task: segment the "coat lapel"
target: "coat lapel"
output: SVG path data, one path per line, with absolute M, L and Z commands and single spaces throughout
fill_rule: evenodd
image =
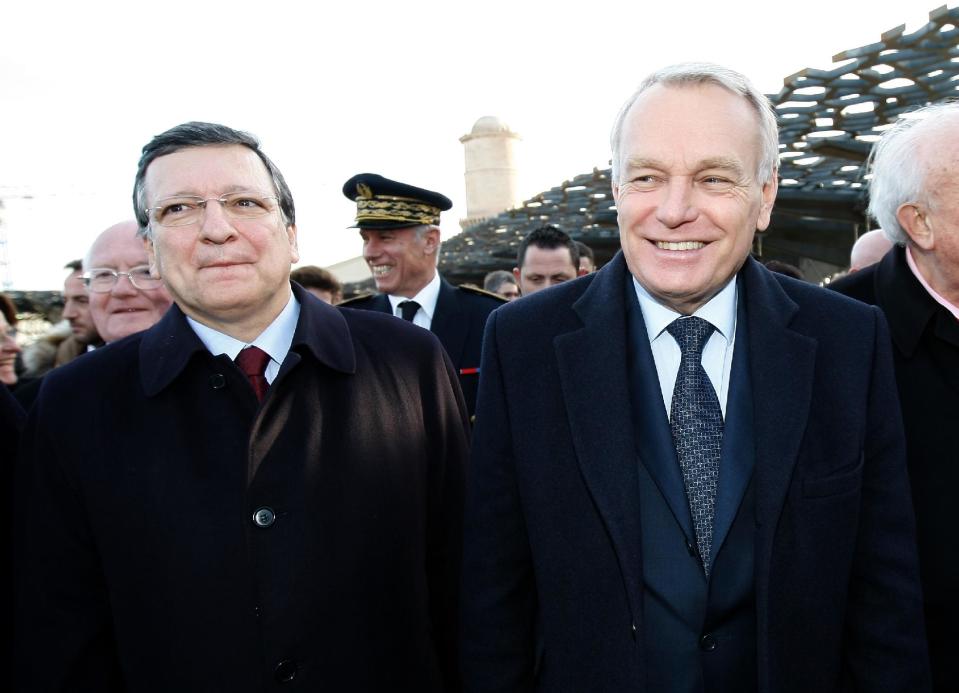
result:
M 711 568 L 715 562 L 738 511 L 755 465 L 754 435 L 753 431 L 754 411 L 751 390 L 749 347 L 749 333 L 746 312 L 745 289 L 741 280 L 738 289 L 737 315 L 735 345 L 728 392 L 719 482 L 716 499 L 711 557 Z
M 461 364 L 469 326 L 469 322 L 462 317 L 457 298 L 457 290 L 445 280 L 441 280 L 441 285 L 439 294 L 431 323 L 430 331 L 434 333 L 443 345 L 454 364 Z
M 378 294 L 371 299 L 371 305 L 372 309 L 381 312 L 392 314 L 392 311 L 388 296 L 385 294 Z
M 750 327 L 748 340 L 752 402 L 756 404 L 753 422 L 756 460 L 758 547 L 757 559 L 768 561 L 777 520 L 783 505 L 796 462 L 810 411 L 817 345 L 816 340 L 793 330 L 789 326 L 799 308 L 770 273 L 749 258 L 742 274 L 746 291 L 747 313 Z
M 575 452 L 585 483 L 608 530 L 616 552 L 635 619 L 641 612 L 641 595 L 640 532 L 638 502 L 638 479 L 627 377 L 627 361 L 626 306 L 624 302 L 624 284 L 628 274 L 620 252 L 610 263 L 594 276 L 588 288 L 571 308 L 582 322 L 582 328 L 558 335 L 554 340 L 559 379 L 564 397 Z
M 876 299 L 886 316 L 894 344 L 900 353 L 906 358 L 912 358 L 931 329 L 936 338 L 945 344 L 932 343 L 932 353 L 942 353 L 940 349 L 948 350 L 952 347 L 959 347 L 959 323 L 950 312 L 934 300 L 913 274 L 907 263 L 904 247 L 898 246 L 891 251 L 877 264 L 874 276 L 874 287 Z M 955 390 L 959 390 L 959 370 L 952 368 L 941 368 L 941 378 Z
M 684 483 L 662 397 L 658 374 L 652 354 L 649 338 L 635 289 L 628 277 L 624 287 L 628 318 L 629 350 L 627 356 L 628 378 L 631 389 L 630 400 L 637 455 L 656 485 L 689 543 L 695 544 L 695 537 Z

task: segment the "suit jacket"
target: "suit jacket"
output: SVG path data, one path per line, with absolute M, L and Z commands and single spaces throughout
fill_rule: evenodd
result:
M 244 375 L 227 356 L 214 357 L 203 346 L 176 305 L 153 328 L 96 351 L 50 373 L 28 419 L 19 494 L 17 631 L 19 691 L 219 691 L 235 693 L 266 691 L 285 679 L 306 691 L 444 691 L 458 687 L 454 651 L 464 465 L 468 424 L 451 366 L 434 335 L 383 315 L 329 307 L 294 285 L 301 310 L 291 349 L 261 406 Z
M 464 287 L 456 287 L 441 278 L 441 286 L 430 329 L 438 338 L 446 350 L 459 376 L 459 380 L 470 415 L 474 414 L 476 395 L 478 387 L 483 330 L 490 313 L 506 302 L 486 292 Z M 384 293 L 362 297 L 345 302 L 348 307 L 392 313 L 388 297 Z
M 464 569 L 462 650 L 466 691 L 648 691 L 648 648 L 644 644 L 644 551 L 638 499 L 639 465 L 656 467 L 658 461 L 644 458 L 631 411 L 626 328 L 628 271 L 621 253 L 601 271 L 523 299 L 493 313 L 487 326 L 468 489 Z M 907 488 L 903 441 L 885 324 L 879 311 L 768 271 L 748 259 L 740 273 L 749 324 L 748 349 L 752 405 L 755 630 L 758 691 L 926 691 L 928 680 L 912 513 Z M 662 398 L 648 403 L 648 416 L 663 416 Z
M 954 654 L 959 638 L 954 627 L 959 616 L 959 560 L 952 531 L 956 510 L 955 488 L 959 488 L 959 448 L 956 438 L 956 425 L 959 420 L 959 320 L 930 296 L 907 266 L 904 247 L 896 247 L 878 263 L 831 284 L 829 288 L 882 308 L 890 327 L 896 375 L 906 435 L 909 473 L 917 520 L 919 556 L 932 666 L 937 690 L 954 690 L 959 684 L 959 665 Z

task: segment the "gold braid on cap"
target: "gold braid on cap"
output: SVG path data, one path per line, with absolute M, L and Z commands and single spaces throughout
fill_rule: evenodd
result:
M 381 221 L 408 222 L 412 225 L 428 224 L 439 225 L 441 210 L 437 207 L 409 198 L 379 195 L 369 199 L 362 197 L 357 197 L 356 201 L 357 207 L 356 222 L 371 221 Z

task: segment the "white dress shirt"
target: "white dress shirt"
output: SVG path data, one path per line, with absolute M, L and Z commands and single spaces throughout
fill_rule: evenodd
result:
M 272 383 L 278 373 L 280 366 L 288 353 L 291 346 L 300 311 L 300 306 L 291 293 L 288 303 L 270 325 L 250 343 L 245 343 L 196 321 L 188 316 L 187 322 L 213 356 L 227 354 L 233 361 L 244 347 L 257 346 L 271 357 L 264 374 L 268 383 Z
M 718 397 L 724 419 L 725 418 L 731 368 L 735 342 L 737 315 L 737 280 L 735 276 L 724 288 L 709 301 L 698 309 L 693 315 L 707 321 L 715 327 L 703 350 L 702 365 Z M 681 360 L 681 350 L 675 339 L 665 328 L 682 315 L 658 303 L 633 276 L 633 281 L 642 312 L 661 389 L 666 415 L 670 415 L 673 391 Z
M 402 310 L 398 305 L 408 300 L 412 300 L 419 304 L 419 308 L 414 316 L 413 323 L 428 330 L 430 329 L 441 285 L 440 275 L 436 271 L 432 280 L 412 298 L 392 295 L 388 295 L 393 315 L 402 318 Z

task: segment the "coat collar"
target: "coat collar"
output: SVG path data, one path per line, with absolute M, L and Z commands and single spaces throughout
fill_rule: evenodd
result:
M 753 432 L 756 458 L 755 469 L 760 550 L 757 559 L 769 558 L 775 526 L 793 474 L 810 411 L 817 349 L 817 340 L 794 329 L 793 324 L 799 312 L 799 306 L 789 295 L 774 275 L 749 257 L 740 274 L 745 286 L 752 399 L 754 406 Z
M 175 303 L 158 323 L 144 333 L 139 347 L 141 380 L 146 396 L 153 396 L 159 393 L 181 374 L 196 353 L 209 353 L 187 322 L 182 310 Z M 320 362 L 336 370 L 349 374 L 355 373 L 356 362 L 350 332 L 345 319 L 339 310 L 326 304 L 293 283 L 292 287 L 295 299 L 300 303 L 301 309 L 287 361 L 298 352 L 308 351 Z
M 907 263 L 904 246 L 896 246 L 877 263 L 873 278 L 876 299 L 887 317 L 892 338 L 898 350 L 907 357 L 911 357 L 915 352 L 930 321 L 936 320 L 938 314 L 943 313 L 947 320 L 937 319 L 936 335 L 959 346 L 959 328 L 952 316 L 931 297 L 913 274 Z

